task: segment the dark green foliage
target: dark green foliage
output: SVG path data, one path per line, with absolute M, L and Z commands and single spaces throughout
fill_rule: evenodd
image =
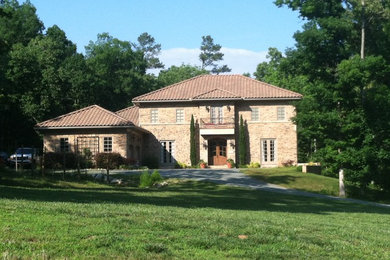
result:
M 148 170 L 144 170 L 140 176 L 140 182 L 139 187 L 143 188 L 148 187 L 150 187 L 162 180 L 162 178 L 158 170 L 153 171 L 152 175 Z
M 143 32 L 137 39 L 138 43 L 134 45 L 135 49 L 144 53 L 144 58 L 147 62 L 147 68 L 151 69 L 152 68 L 156 69 L 157 68 L 164 68 L 164 64 L 162 64 L 158 57 L 157 57 L 161 51 L 161 44 L 159 44 L 155 43 L 155 38 L 148 34 L 149 33 Z
M 143 159 L 142 165 L 148 167 L 150 169 L 155 169 L 159 168 L 159 161 L 157 157 L 153 156 L 148 156 Z
M 196 133 L 195 124 L 193 115 L 191 115 L 190 132 L 190 154 L 191 166 L 193 166 L 193 167 L 197 164 L 196 151 L 196 139 L 195 141 Z
M 81 162 L 81 166 L 84 166 L 85 164 L 82 157 L 77 158 L 79 157 L 74 153 L 58 153 L 50 152 L 45 154 L 44 159 L 44 167 L 47 169 L 63 169 L 65 165 L 66 170 L 67 169 L 76 169 L 78 160 Z M 85 167 L 80 167 L 83 168 Z
M 109 169 L 118 169 L 120 165 L 122 165 L 124 162 L 124 158 L 118 153 L 97 153 L 95 156 L 96 165 L 98 168 Z
M 226 65 L 218 66 L 217 62 L 222 61 L 223 59 L 224 54 L 220 52 L 221 46 L 222 45 L 216 44 L 215 45 L 213 38 L 209 35 L 205 36 L 202 36 L 202 43 L 200 48 L 201 52 L 200 56 L 199 57 L 202 63 L 202 69 L 206 69 L 207 67 L 211 67 L 210 73 L 217 74 L 226 72 L 230 72 L 232 70 Z
M 306 1 L 292 0 L 279 0 L 275 2 L 279 6 L 285 5 L 298 12 L 307 21 L 301 30 L 294 35 L 296 47 L 287 50 L 284 57 L 274 50 L 270 49 L 270 62 L 260 64 L 256 73 L 257 78 L 273 84 L 297 91 L 304 95 L 304 99 L 297 103 L 297 114 L 296 119 L 299 144 L 299 161 L 321 161 L 324 175 L 337 177 L 340 168 L 344 169 L 346 181 L 365 189 L 372 182 L 385 190 L 390 188 L 389 167 L 390 141 L 390 114 L 389 88 L 390 84 L 390 52 L 388 47 L 390 43 L 389 31 L 390 21 L 390 9 L 387 1 L 366 1 L 364 12 L 360 1 L 340 1 L 334 0 L 326 1 L 310 0 Z M 362 41 L 361 34 L 364 20 L 365 41 Z M 365 56 L 358 56 L 362 48 Z
M 151 179 L 152 183 L 156 183 L 162 180 L 162 178 L 158 170 L 154 170 L 151 175 Z
M 166 70 L 164 70 L 160 71 L 158 78 L 159 83 L 163 86 L 167 86 L 176 83 L 204 74 L 208 74 L 210 73 L 206 70 L 196 66 L 188 65 L 184 65 L 184 64 L 180 66 L 172 66 Z
M 246 163 L 247 144 L 246 143 L 246 131 L 243 119 L 241 114 L 240 118 L 239 131 L 239 164 L 241 165 L 245 165 Z

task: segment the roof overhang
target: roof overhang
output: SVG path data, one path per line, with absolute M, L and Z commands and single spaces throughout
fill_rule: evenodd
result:
M 123 128 L 132 128 L 136 126 L 132 125 L 129 125 L 127 126 L 78 126 L 60 127 L 34 127 L 34 129 L 39 130 L 55 130 L 72 129 L 105 129 L 116 128 L 114 129 Z
M 293 97 L 273 98 L 243 98 L 239 97 L 241 98 L 219 98 L 211 99 L 213 98 L 207 99 L 195 99 L 175 100 L 150 100 L 136 101 L 132 101 L 137 104 L 142 103 L 159 103 L 178 102 L 187 102 L 206 101 L 237 101 L 241 100 L 246 101 L 261 101 L 270 100 L 274 101 L 279 100 L 299 100 L 303 98 L 301 97 Z

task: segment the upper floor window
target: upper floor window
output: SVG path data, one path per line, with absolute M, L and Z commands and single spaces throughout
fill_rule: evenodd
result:
M 112 152 L 112 137 L 104 137 L 104 152 Z
M 60 138 L 60 151 L 63 152 L 69 152 L 69 139 L 67 138 Z
M 211 108 L 210 115 L 211 123 L 215 124 L 219 124 L 223 123 L 223 111 L 222 106 L 212 106 Z
M 176 122 L 179 123 L 185 122 L 184 121 L 184 109 L 176 109 Z
M 277 107 L 277 120 L 285 120 L 285 108 L 283 107 Z
M 152 109 L 151 112 L 151 123 L 158 123 L 158 109 Z
M 251 111 L 251 121 L 259 121 L 259 108 L 252 108 Z

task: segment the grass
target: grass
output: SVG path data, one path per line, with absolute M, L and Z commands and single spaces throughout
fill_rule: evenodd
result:
M 296 167 L 282 167 L 280 168 L 254 168 L 242 169 L 242 172 L 254 178 L 270 183 L 279 185 L 288 188 L 323 194 L 327 195 L 338 196 L 339 192 L 339 181 L 338 179 L 316 174 L 299 172 Z M 390 194 L 379 190 L 375 187 L 371 186 L 363 190 L 351 185 L 346 186 L 347 197 L 352 198 L 390 204 Z
M 155 188 L 143 189 L 132 187 L 117 187 L 88 180 L 79 180 L 70 178 L 64 181 L 58 181 L 53 177 L 42 178 L 1 173 L 0 186 L 0 252 L 5 259 L 24 258 L 106 258 L 151 259 L 271 259 L 277 258 L 292 259 L 310 258 L 321 259 L 325 258 L 344 259 L 390 259 L 390 209 L 337 201 L 308 198 L 232 187 L 201 182 L 171 180 L 169 185 L 159 189 Z
M 333 178 L 310 173 L 306 173 L 298 172 L 296 167 L 282 167 L 278 168 L 252 168 L 244 169 L 241 171 L 257 179 L 270 183 L 279 185 L 288 188 L 301 190 L 311 192 L 319 193 L 329 195 L 338 196 L 338 192 L 339 186 L 338 179 Z

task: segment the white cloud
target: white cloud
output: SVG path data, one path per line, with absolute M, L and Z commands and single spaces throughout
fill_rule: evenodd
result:
M 266 61 L 266 57 L 267 51 L 257 52 L 252 51 L 244 49 L 240 49 L 226 48 L 222 47 L 220 52 L 224 53 L 223 60 L 220 64 L 226 64 L 232 69 L 231 74 L 242 74 L 248 72 L 252 74 L 256 71 L 256 68 L 259 63 Z M 200 51 L 199 49 L 177 48 L 162 50 L 158 58 L 165 64 L 166 69 L 173 65 L 178 66 L 183 64 L 187 64 L 199 66 L 201 65 L 199 58 Z M 156 70 L 153 70 L 152 73 L 156 73 Z

